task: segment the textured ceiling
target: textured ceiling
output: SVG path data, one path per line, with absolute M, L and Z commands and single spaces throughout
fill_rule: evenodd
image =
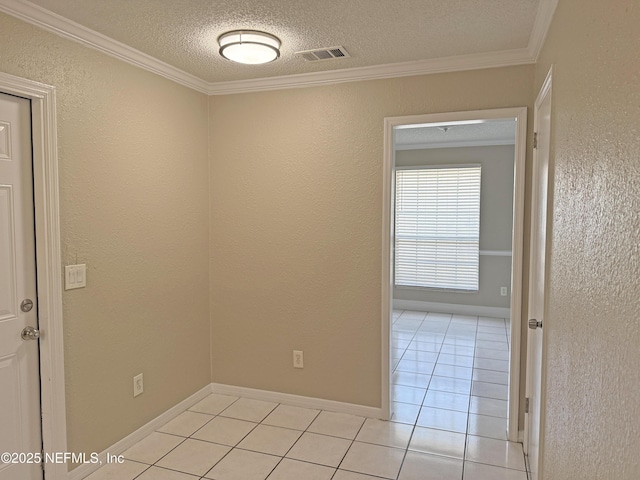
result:
M 425 148 L 435 148 L 447 146 L 496 145 L 515 143 L 516 133 L 516 120 L 491 120 L 480 124 L 460 125 L 449 126 L 446 131 L 441 127 L 404 128 L 395 130 L 395 144 L 398 149 Z
M 72 0 L 32 0 L 32 3 L 145 53 L 208 82 L 221 82 L 280 76 L 357 67 L 363 67 L 527 48 L 533 29 L 540 0 L 290 0 Z M 235 64 L 220 57 L 216 40 L 219 35 L 233 29 L 262 29 L 282 39 L 281 58 L 271 64 L 252 66 Z M 295 56 L 293 52 L 342 45 L 350 52 L 351 58 L 311 63 Z

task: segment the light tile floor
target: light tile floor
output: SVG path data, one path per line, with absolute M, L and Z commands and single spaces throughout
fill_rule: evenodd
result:
M 508 362 L 508 323 L 503 319 L 394 310 L 392 337 L 393 353 L 394 416 L 390 422 L 230 396 L 212 394 L 126 451 L 124 464 L 110 464 L 87 476 L 88 480 L 366 480 L 527 480 L 521 444 L 506 442 Z

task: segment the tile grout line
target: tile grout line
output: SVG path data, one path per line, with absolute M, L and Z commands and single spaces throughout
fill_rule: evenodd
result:
M 156 464 L 185 442 L 188 438 L 189 437 L 182 437 L 177 435 L 162 433 L 164 432 L 158 432 L 154 430 L 152 433 L 160 433 L 165 435 L 169 435 L 183 439 L 177 444 L 177 445 L 173 447 L 166 453 L 153 463 L 151 464 L 146 464 L 143 462 L 139 462 L 137 463 L 142 463 L 146 465 L 149 465 L 149 468 L 155 466 L 158 468 L 164 468 L 159 466 Z M 137 478 L 145 472 L 141 472 L 138 476 L 137 476 L 133 478 Z M 129 460 L 127 459 L 125 458 L 125 460 Z M 144 438 L 148 438 L 148 435 L 147 437 Z M 147 468 L 145 471 L 148 470 Z
M 412 426 L 411 433 L 408 440 L 398 471 L 396 478 L 397 479 L 400 475 L 409 450 L 409 447 L 414 434 L 418 419 L 422 408 L 422 404 L 425 400 L 428 389 L 428 385 L 430 384 L 433 374 L 433 370 L 431 375 L 429 381 L 425 390 L 425 394 L 423 395 L 421 404 L 415 421 Z M 415 338 L 419 329 L 423 324 L 429 313 L 427 313 L 414 334 L 412 340 L 413 342 Z
M 337 473 L 344 460 L 351 449 L 356 440 L 355 440 L 361 431 L 366 421 L 366 418 L 365 418 L 355 435 L 346 451 L 342 458 L 338 464 L 334 473 L 331 478 L 333 479 Z
M 310 423 L 291 446 L 282 456 L 274 454 L 247 449 L 240 448 L 239 444 L 251 434 L 257 427 L 261 425 L 279 428 L 285 428 L 299 432 L 300 430 L 266 424 L 263 423 L 280 405 L 287 406 L 279 402 L 270 412 L 246 434 L 230 451 L 227 455 L 236 449 L 244 451 L 273 456 L 279 458 L 278 462 L 274 466 L 269 472 L 265 478 L 265 480 L 269 477 L 282 462 L 289 452 L 307 430 L 310 425 L 320 414 L 322 410 L 319 411 Z M 222 459 L 214 465 L 207 473 L 209 473 Z M 230 417 L 222 417 L 226 419 Z
M 408 440 L 399 469 L 395 479 L 397 479 L 402 471 L 406 457 L 408 453 L 410 444 L 414 434 L 420 412 L 425 398 L 428 390 L 428 386 L 430 383 L 432 378 L 431 374 L 429 381 L 425 390 L 425 394 L 423 395 L 422 400 L 418 414 L 415 421 L 412 426 L 411 433 Z M 415 338 L 420 328 L 423 324 L 428 315 L 428 311 L 425 315 L 418 328 L 414 333 L 412 339 L 407 347 L 411 345 L 411 342 L 415 341 Z M 439 352 L 442 346 L 441 344 Z M 406 348 L 405 351 L 406 354 Z
M 273 473 L 286 457 L 287 454 L 289 453 L 302 437 L 306 433 L 307 433 L 310 426 L 311 426 L 324 410 L 320 409 L 313 419 L 302 432 L 298 438 L 285 453 L 271 470 L 265 478 L 267 480 Z M 311 461 L 306 463 L 312 463 Z M 312 431 L 308 433 L 313 433 Z M 280 427 L 283 428 L 285 427 Z
M 476 361 L 476 355 L 477 347 L 476 349 L 478 330 L 479 326 L 479 317 L 476 317 L 476 331 L 474 339 L 474 355 L 472 365 L 472 369 L 471 388 L 469 394 L 469 401 L 467 417 L 467 423 L 466 427 L 463 453 L 462 472 L 461 480 L 464 480 L 466 463 L 467 461 L 466 456 L 468 444 L 469 434 L 469 426 L 471 411 L 471 403 L 473 391 L 473 371 L 475 367 Z
M 397 372 L 398 366 L 402 360 L 412 342 L 414 342 L 418 331 L 420 327 L 424 322 L 429 312 L 425 312 L 424 318 L 421 320 L 420 325 L 413 334 L 409 343 L 405 348 L 402 355 L 398 360 L 397 364 L 394 366 L 392 374 L 391 382 L 393 383 L 393 374 Z M 403 310 L 401 314 L 396 319 L 397 322 L 407 310 Z M 426 386 L 424 395 L 421 404 L 423 402 L 426 395 L 426 391 L 429 385 Z M 394 321 L 391 328 L 392 330 L 391 335 L 393 338 L 393 325 L 396 322 Z M 428 384 L 431 382 L 432 375 L 431 374 Z M 417 421 L 417 416 L 415 421 L 414 426 Z M 391 400 L 392 404 L 394 401 L 392 398 Z M 392 421 L 392 417 L 388 420 Z M 420 410 L 417 414 L 419 415 Z
M 171 469 L 156 464 L 188 439 L 191 439 L 195 441 L 200 441 L 225 447 L 229 447 L 229 451 L 225 454 L 206 471 L 202 477 L 203 478 L 236 448 L 248 436 L 281 404 L 277 404 L 264 416 L 260 422 L 253 422 L 248 420 L 231 417 L 227 417 L 220 415 L 241 399 L 246 397 L 237 397 L 232 403 L 225 407 L 217 414 L 202 426 L 187 437 L 166 433 L 165 434 L 176 436 L 184 439 L 183 441 L 158 460 L 152 465 L 161 468 L 191 475 L 190 473 Z M 233 420 L 243 421 L 249 423 L 255 423 L 255 425 L 233 446 L 215 442 L 194 438 L 192 436 L 203 428 L 217 417 Z M 264 454 L 264 452 L 253 452 L 256 453 L 260 453 Z M 202 412 L 193 412 L 196 413 L 204 413 Z M 165 432 L 157 432 L 161 434 Z
M 203 478 L 217 465 L 221 462 L 249 435 L 254 431 L 261 422 L 250 428 L 252 429 L 238 441 L 235 446 L 230 446 L 230 450 L 211 467 L 203 476 Z M 246 420 L 231 418 L 233 417 L 226 417 L 219 415 L 229 408 L 243 397 L 239 397 L 229 405 L 220 411 L 214 418 L 220 417 L 225 418 L 229 418 L 235 420 L 239 420 L 246 421 Z M 263 419 L 263 420 L 271 414 L 280 404 L 277 404 Z M 194 432 L 192 435 L 196 433 L 204 427 L 204 426 Z M 214 442 L 210 442 L 210 443 L 218 444 Z M 213 421 L 213 417 L 210 421 Z
M 416 419 L 412 427 L 411 433 L 408 440 L 406 448 L 404 449 L 404 453 L 396 479 L 399 478 L 407 456 L 409 452 L 409 448 L 415 432 L 421 412 L 429 390 L 429 387 L 433 378 L 433 374 L 444 343 L 444 337 L 440 344 L 440 348 L 438 350 L 436 360 L 434 363 L 434 369 L 431 374 L 427 385 L 425 390 L 425 394 L 420 405 Z M 451 323 L 452 316 L 451 316 L 445 332 L 444 336 L 445 337 Z M 414 339 L 417 332 L 424 322 L 428 316 L 428 311 L 420 326 L 414 335 Z
M 211 466 L 211 468 L 204 473 L 203 478 L 221 462 L 232 452 L 239 446 L 242 441 L 246 438 L 260 425 L 264 422 L 267 417 L 273 413 L 273 411 L 282 404 L 279 403 L 268 412 L 260 422 L 255 424 L 252 429 L 248 431 L 246 435 L 239 440 L 235 445 L 231 447 L 227 453 L 225 453 L 223 457 Z M 238 399 L 236 400 L 227 407 L 222 410 L 216 417 L 222 416 L 219 414 L 222 413 L 229 408 L 239 400 L 243 397 L 238 397 Z M 232 420 L 236 420 L 249 421 L 247 420 L 243 420 L 238 418 L 226 417 L 221 418 L 229 418 Z M 277 467 L 280 462 L 276 464 Z M 272 470 L 269 475 L 274 471 Z M 198 429 L 195 433 L 201 429 Z M 262 453 L 260 452 L 254 452 L 257 453 Z M 215 443 L 214 441 L 210 443 Z
M 440 356 L 444 343 L 444 339 L 446 339 L 447 332 L 449 331 L 453 317 L 453 315 L 450 315 L 447 327 L 444 333 L 442 342 L 440 343 L 440 347 L 437 353 L 436 360 L 434 363 L 434 367 L 431 374 L 429 381 L 426 388 L 425 395 L 422 400 L 416 421 L 414 427 L 418 426 L 418 422 L 423 409 L 425 407 L 424 403 L 426 400 L 426 396 L 428 395 L 430 386 L 434 376 L 436 367 L 437 367 Z M 428 316 L 428 312 L 426 317 L 425 315 L 425 320 Z

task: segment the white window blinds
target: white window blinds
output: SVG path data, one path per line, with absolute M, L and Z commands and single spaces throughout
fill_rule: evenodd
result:
M 466 166 L 396 169 L 395 253 L 395 285 L 408 286 L 477 291 L 479 274 L 479 238 L 481 165 Z

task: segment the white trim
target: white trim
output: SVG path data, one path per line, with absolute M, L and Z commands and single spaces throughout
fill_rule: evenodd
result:
M 211 388 L 212 393 L 237 396 L 270 402 L 281 403 L 288 405 L 306 408 L 326 410 L 335 412 L 361 416 L 372 418 L 382 418 L 382 409 L 378 408 L 324 399 L 264 390 L 236 386 L 224 384 L 212 383 Z
M 527 47 L 502 51 L 463 55 L 381 65 L 254 79 L 219 82 L 209 82 L 142 52 L 25 0 L 0 0 L 1 11 L 63 37 L 80 43 L 131 64 L 203 93 L 211 95 L 219 95 L 305 87 L 369 80 L 511 66 L 535 63 L 545 40 L 558 0 L 541 0 Z
M 547 335 L 548 329 L 542 328 L 541 376 L 540 381 L 540 408 L 538 450 L 537 480 L 543 480 L 543 470 L 544 430 L 546 414 L 546 371 L 547 367 L 546 354 L 548 342 Z M 539 110 L 548 95 L 551 101 L 554 68 L 552 64 L 549 70 L 534 104 L 534 132 L 539 130 Z M 525 395 L 530 398 L 532 389 L 531 382 L 531 353 L 529 335 L 527 335 L 527 361 Z M 552 195 L 552 187 L 553 175 L 551 163 L 551 147 L 549 144 L 549 170 L 546 174 L 548 184 L 547 203 L 544 207 L 547 211 L 546 219 L 549 223 L 549 206 Z M 543 321 L 547 318 L 548 302 L 548 269 L 549 251 L 547 247 L 545 263 L 547 261 L 544 284 L 546 298 L 543 307 L 544 314 Z M 528 413 L 525 417 L 525 428 L 523 445 L 526 459 L 529 459 L 529 416 Z M 538 233 L 533 231 L 534 223 L 532 220 L 532 230 L 529 237 L 533 239 Z M 535 251 L 530 248 L 530 265 L 534 259 Z M 549 245 L 549 229 L 547 225 L 545 242 Z M 532 195 L 532 216 L 536 200 Z M 539 150 L 534 150 L 534 158 L 539 154 Z M 531 467 L 529 463 L 527 473 L 531 474 Z M 530 283 L 529 288 L 533 288 Z M 527 311 L 527 316 L 531 313 Z
M 393 127 L 404 125 L 438 123 L 450 123 L 463 122 L 471 120 L 484 121 L 515 119 L 517 120 L 524 111 L 526 114 L 526 107 L 517 107 L 513 108 L 504 108 L 483 110 L 467 111 L 461 111 L 414 115 L 391 117 L 387 117 L 388 122 L 388 126 Z
M 99 458 L 102 464 L 106 463 L 106 457 L 107 453 L 111 455 L 119 455 L 144 438 L 206 397 L 211 393 L 211 383 L 184 400 L 175 405 L 127 436 L 106 449 L 99 454 Z M 95 464 L 85 463 L 69 472 L 68 476 L 68 480 L 77 480 L 82 479 L 98 469 L 102 465 L 99 463 Z
M 156 74 L 202 93 L 208 93 L 210 84 L 203 80 L 131 47 L 52 12 L 25 0 L 0 0 L 0 11 L 8 14 L 67 39 L 77 42 L 128 63 Z
M 511 321 L 508 431 L 508 440 L 517 442 L 518 428 L 520 363 L 520 345 L 522 293 L 524 222 L 525 176 L 526 155 L 527 107 L 518 107 L 464 112 L 453 112 L 385 118 L 385 139 L 393 137 L 393 127 L 403 125 L 476 120 L 489 120 L 515 118 L 517 123 L 514 164 L 514 195 L 512 249 L 512 263 L 511 304 L 508 315 L 500 318 L 510 317 Z M 387 229 L 383 236 L 383 275 L 382 279 L 383 295 L 391 296 L 391 291 L 387 292 L 384 286 L 387 280 L 385 266 L 391 264 L 392 253 L 390 249 L 385 248 L 385 238 L 392 232 L 390 211 L 386 211 L 386 204 L 391 205 L 392 173 L 395 161 L 393 146 L 385 145 L 383 167 L 383 229 Z M 383 345 L 389 341 L 390 331 L 383 331 Z M 383 384 L 382 389 L 389 388 L 389 383 Z
M 231 94 L 314 86 L 357 81 L 479 69 L 520 65 L 534 63 L 534 59 L 527 48 L 416 61 L 292 75 L 255 79 L 221 82 L 208 82 L 131 47 L 81 25 L 25 0 L 0 0 L 0 10 L 15 17 L 68 39 L 75 41 L 203 93 L 211 95 Z
M 510 318 L 510 309 L 501 307 L 492 307 L 471 305 L 453 304 L 412 300 L 393 299 L 393 307 L 397 310 L 408 310 L 426 312 L 448 313 L 452 314 L 482 316 L 498 318 Z
M 58 186 L 57 139 L 55 88 L 0 72 L 0 91 L 31 99 L 33 155 L 34 201 L 36 237 L 36 248 L 39 328 L 42 333 L 39 342 L 43 449 L 46 453 L 66 451 L 67 442 L 66 431 L 65 388 L 63 333 L 60 237 Z M 67 465 L 47 463 L 44 468 L 48 480 L 60 480 L 67 478 Z
M 353 68 L 274 77 L 223 82 L 210 83 L 208 94 L 213 95 L 219 95 L 254 92 L 336 84 L 340 83 L 431 74 L 521 65 L 534 63 L 527 49 L 515 49 L 505 51 L 447 57 L 416 61 Z
M 531 33 L 528 47 L 530 58 L 537 62 L 539 56 L 545 41 L 548 32 L 551 25 L 554 13 L 558 4 L 558 0 L 540 0 L 538 9 L 532 32 Z
M 394 255 L 395 245 L 392 226 L 395 222 L 394 201 L 394 175 L 393 168 L 395 164 L 395 157 L 393 129 L 387 125 L 387 119 L 384 119 L 384 125 L 382 205 L 382 264 L 381 303 L 381 400 L 383 419 L 388 420 L 393 416 L 390 387 L 392 367 L 392 340 L 390 334 L 392 314 L 392 295 L 394 283 L 394 273 L 391 268 L 391 259 Z
M 527 124 L 527 108 L 520 108 L 517 116 L 514 173 L 513 223 L 512 246 L 511 303 L 510 354 L 509 387 L 508 420 L 508 429 L 507 436 L 509 441 L 517 441 L 520 405 L 521 338 L 522 310 L 523 270 L 525 214 L 525 193 L 526 185 L 525 180 L 526 160 Z
M 485 256 L 495 256 L 512 257 L 512 251 L 508 250 L 480 250 L 478 255 Z
M 455 141 L 436 143 L 424 143 L 402 144 L 396 145 L 396 150 L 421 150 L 443 148 L 454 148 L 488 146 L 493 146 L 514 145 L 514 141 L 511 139 L 496 139 L 492 140 L 479 140 Z

